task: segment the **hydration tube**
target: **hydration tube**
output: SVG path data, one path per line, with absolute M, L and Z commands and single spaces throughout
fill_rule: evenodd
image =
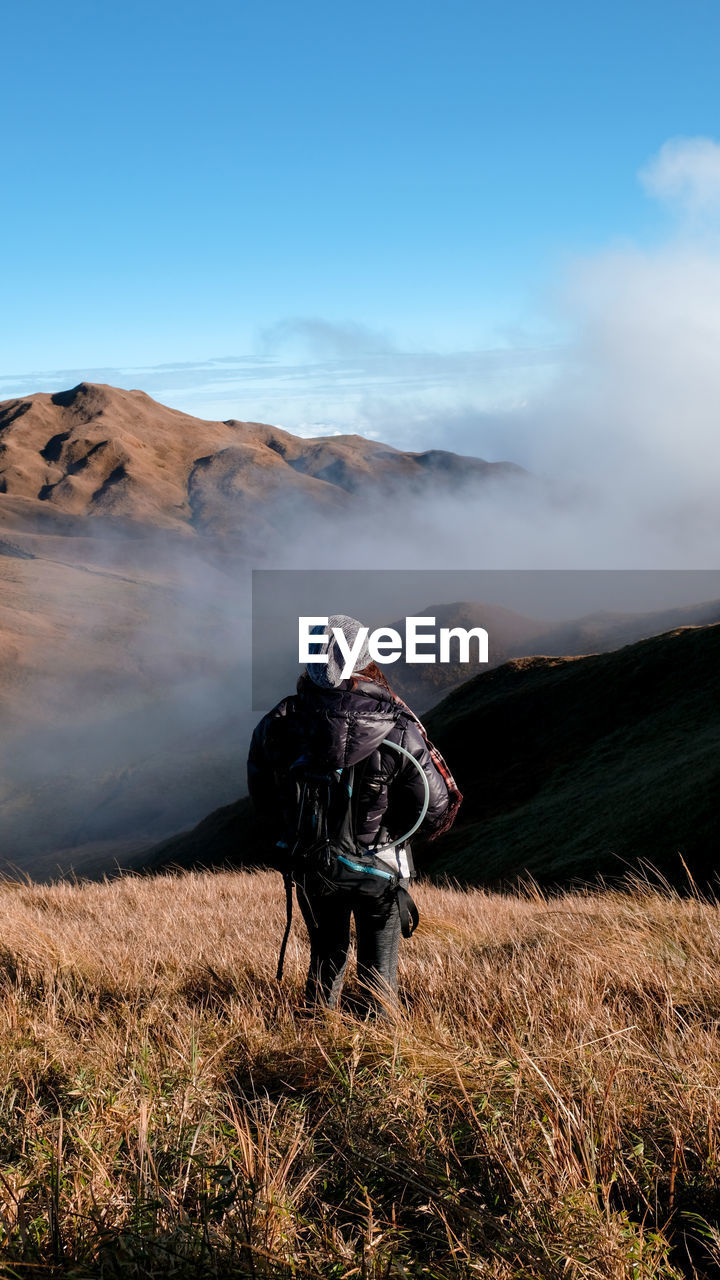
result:
M 407 749 L 385 738 L 381 743 L 387 745 L 399 753 L 407 757 L 415 766 L 419 772 L 422 779 L 424 790 L 424 800 L 420 814 L 413 826 L 403 836 L 392 841 L 393 846 L 402 846 L 418 829 L 424 820 L 429 806 L 430 796 L 430 788 L 425 772 L 417 759 Z

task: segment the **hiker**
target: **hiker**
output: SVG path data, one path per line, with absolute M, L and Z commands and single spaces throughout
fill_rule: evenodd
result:
M 327 662 L 309 662 L 299 680 L 296 693 L 283 699 L 255 728 L 248 758 L 248 785 L 254 808 L 285 860 L 270 859 L 285 875 L 289 919 L 277 973 L 280 978 L 292 913 L 292 884 L 309 933 L 311 953 L 305 993 L 306 1006 L 337 1007 L 348 958 L 351 916 L 355 919 L 358 979 L 368 1005 L 381 1011 L 396 1000 L 399 936 L 411 936 L 419 915 L 407 889 L 415 873 L 407 835 L 417 829 L 431 838 L 450 827 L 462 798 L 442 757 L 428 740 L 420 721 L 393 691 L 365 645 L 357 654 L 351 676 L 342 679 L 345 660 L 332 631 L 341 627 L 347 644 L 354 645 L 362 624 L 342 614 L 313 629 L 314 635 L 327 635 Z M 308 824 L 322 836 L 319 840 L 307 835 Z

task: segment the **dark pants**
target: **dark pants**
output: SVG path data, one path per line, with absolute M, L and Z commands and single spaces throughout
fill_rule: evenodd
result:
M 350 939 L 351 916 L 355 918 L 358 979 L 370 1005 L 382 1010 L 384 1005 L 393 1005 L 397 988 L 397 970 L 401 923 L 396 897 L 381 908 L 371 898 L 343 893 L 330 893 L 321 897 L 308 897 L 302 887 L 297 886 L 297 899 L 308 929 L 311 947 L 311 955 L 306 987 L 306 1003 L 311 1006 L 320 1004 L 332 1008 L 337 1006 L 348 958 Z

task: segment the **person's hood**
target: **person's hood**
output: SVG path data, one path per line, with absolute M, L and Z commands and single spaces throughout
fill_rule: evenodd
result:
M 323 689 L 343 687 L 344 682 L 342 676 L 346 663 L 346 655 L 341 649 L 336 637 L 336 631 L 342 631 L 347 646 L 355 646 L 361 631 L 365 636 L 359 650 L 354 656 L 352 672 L 361 671 L 371 660 L 367 637 L 367 630 L 358 620 L 346 615 L 331 615 L 325 624 L 319 624 L 311 629 L 310 635 L 314 637 L 325 637 L 324 661 L 307 662 L 306 673 L 314 683 Z
M 389 734 L 402 712 L 402 707 L 380 686 L 366 680 L 352 688 L 349 680 L 334 688 L 324 689 L 301 677 L 298 687 L 300 710 L 303 722 L 304 756 L 314 769 L 321 771 L 349 766 L 365 758 L 374 751 Z

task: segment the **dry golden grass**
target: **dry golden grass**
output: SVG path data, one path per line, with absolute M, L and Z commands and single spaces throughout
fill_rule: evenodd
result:
M 48 887 L 6 884 L 1 887 L 0 1274 L 8 1276 L 353 1277 L 623 1278 L 712 1276 L 720 1266 L 718 1145 L 720 1140 L 720 916 L 715 904 L 637 885 L 632 893 L 511 897 L 420 886 L 421 930 L 401 951 L 402 1013 L 387 1021 L 361 1022 L 342 1012 L 307 1019 L 300 1009 L 307 950 L 301 920 L 295 925 L 281 989 L 273 978 L 284 916 L 282 885 L 277 875 L 224 873 Z

